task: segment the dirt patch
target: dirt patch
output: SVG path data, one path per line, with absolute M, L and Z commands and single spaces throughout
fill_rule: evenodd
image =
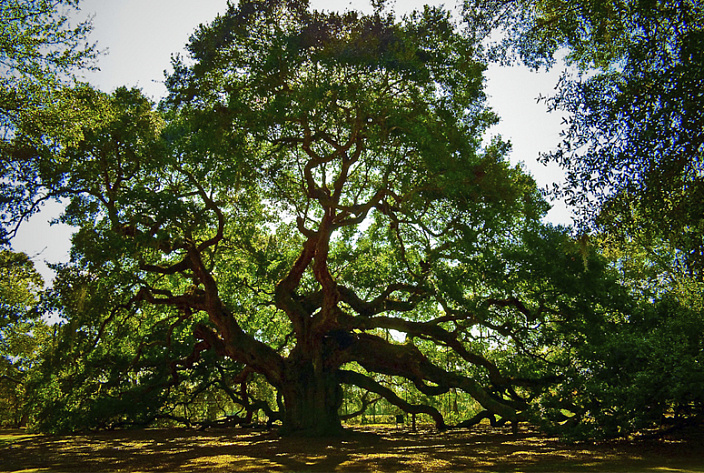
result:
M 110 472 L 186 472 L 279 471 L 292 472 L 375 471 L 416 472 L 475 471 L 536 472 L 543 471 L 704 472 L 704 440 L 701 435 L 684 440 L 673 439 L 643 442 L 622 442 L 598 444 L 566 444 L 523 427 L 515 436 L 510 431 L 478 426 L 470 430 L 438 432 L 429 429 L 417 432 L 381 427 L 351 430 L 346 437 L 338 439 L 279 438 L 275 432 L 235 429 L 200 432 L 182 429 L 125 431 L 68 436 L 27 436 L 19 432 L 0 432 L 0 471 L 47 472 L 103 471 Z

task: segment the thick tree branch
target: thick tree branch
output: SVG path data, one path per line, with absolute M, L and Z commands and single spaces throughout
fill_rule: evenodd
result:
M 392 344 L 376 336 L 365 334 L 358 334 L 347 350 L 350 360 L 356 361 L 368 371 L 403 377 L 412 381 L 418 386 L 425 380 L 444 388 L 454 387 L 459 388 L 469 394 L 486 409 L 510 420 L 519 420 L 523 417 L 510 402 L 498 399 L 481 387 L 478 382 L 456 373 L 450 373 L 438 367 L 429 360 L 418 348 L 411 344 L 401 345 Z
M 450 332 L 439 326 L 437 321 L 433 320 L 428 322 L 415 322 L 404 319 L 389 317 L 373 317 L 369 318 L 357 318 L 356 327 L 363 330 L 369 330 L 375 328 L 390 329 L 405 333 L 409 336 L 429 339 L 438 344 L 443 344 L 451 349 L 467 362 L 486 369 L 493 384 L 497 386 L 504 386 L 508 385 L 508 381 L 500 372 L 498 367 L 482 356 L 469 352 L 458 338 L 456 333 Z
M 275 301 L 278 308 L 284 311 L 293 324 L 294 331 L 302 338 L 308 326 L 308 320 L 311 312 L 307 311 L 305 306 L 295 293 L 298 286 L 304 273 L 312 261 L 315 254 L 317 234 L 316 237 L 310 238 L 306 241 L 301 252 L 286 276 L 276 285 L 275 292 Z
M 390 311 L 407 312 L 415 309 L 424 296 L 428 294 L 427 290 L 421 287 L 408 284 L 398 283 L 393 283 L 386 287 L 382 293 L 371 301 L 366 301 L 360 298 L 352 289 L 338 285 L 338 290 L 340 294 L 341 300 L 353 308 L 355 312 L 364 317 L 369 317 L 384 312 Z M 404 292 L 410 294 L 409 300 L 404 301 L 393 299 L 389 296 L 395 292 Z
M 338 375 L 341 382 L 347 384 L 351 384 L 375 393 L 383 397 L 390 403 L 411 414 L 417 414 L 424 413 L 429 415 L 434 419 L 437 430 L 445 430 L 447 427 L 441 413 L 435 407 L 419 404 L 411 404 L 405 401 L 390 389 L 380 384 L 374 380 L 368 377 L 356 372 L 345 370 L 339 370 Z
M 218 294 L 218 284 L 203 262 L 199 251 L 195 248 L 190 247 L 188 253 L 195 276 L 204 287 L 203 296 L 204 309 L 209 316 L 210 321 L 217 327 L 218 335 L 223 341 L 227 355 L 234 360 L 250 366 L 255 370 L 263 374 L 274 384 L 280 383 L 283 377 L 284 367 L 283 359 L 274 349 L 256 339 L 244 331 L 236 321 L 233 315 L 225 306 Z
M 190 268 L 189 260 L 185 257 L 184 259 L 172 265 L 168 266 L 162 266 L 143 263 L 140 263 L 140 269 L 147 272 L 155 273 L 165 275 L 171 275 L 179 273 L 186 271 Z

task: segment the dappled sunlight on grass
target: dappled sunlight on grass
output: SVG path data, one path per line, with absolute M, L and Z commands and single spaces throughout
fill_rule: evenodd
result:
M 268 461 L 244 456 L 243 457 L 232 455 L 220 455 L 218 456 L 213 456 L 193 459 L 182 466 L 185 471 L 226 471 L 249 472 L 270 471 L 278 469 L 279 463 L 275 461 Z
M 31 439 L 37 436 L 33 434 L 28 434 L 21 431 L 10 431 L 0 430 L 0 447 L 23 440 Z
M 507 430 L 478 426 L 471 430 L 440 432 L 428 429 L 417 432 L 391 428 L 360 428 L 352 430 L 343 438 L 317 439 L 279 438 L 275 432 L 235 429 L 200 432 L 182 429 L 102 432 L 91 435 L 63 436 L 29 436 L 20 432 L 8 433 L 0 447 L 0 471 L 42 471 L 183 472 L 281 471 L 308 472 L 333 471 L 348 472 L 357 471 L 434 472 L 455 471 L 503 471 L 507 472 L 574 471 L 704 472 L 704 445 L 700 438 L 687 442 L 653 442 L 637 444 L 631 442 L 571 445 L 524 428 L 515 436 Z
M 663 472 L 670 472 L 687 473 L 691 471 L 704 471 L 704 470 L 698 470 L 682 469 L 678 468 L 660 467 L 656 467 L 652 469 L 654 470 L 652 471 Z

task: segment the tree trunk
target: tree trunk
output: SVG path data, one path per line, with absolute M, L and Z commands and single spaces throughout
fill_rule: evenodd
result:
M 343 431 L 339 413 L 339 409 L 342 404 L 343 396 L 339 380 L 335 372 L 321 369 L 319 364 L 312 361 L 292 363 L 287 367 L 286 380 L 281 389 L 284 402 L 283 425 L 281 433 L 285 435 L 308 436 L 315 437 L 335 435 L 340 435 Z

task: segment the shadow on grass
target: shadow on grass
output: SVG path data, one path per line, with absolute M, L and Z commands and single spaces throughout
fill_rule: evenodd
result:
M 276 433 L 237 429 L 198 432 L 184 429 L 122 431 L 70 436 L 25 436 L 20 432 L 0 432 L 0 471 L 19 472 L 107 471 L 112 472 L 178 472 L 284 471 L 291 472 L 359 471 L 429 472 L 452 471 L 579 471 L 704 472 L 704 442 L 701 435 L 685 441 L 665 440 L 648 442 L 569 445 L 524 428 L 515 436 L 507 431 L 478 426 L 473 429 L 440 433 L 429 429 L 415 433 L 391 428 L 355 429 L 347 437 L 332 439 L 315 439 L 279 438 Z

